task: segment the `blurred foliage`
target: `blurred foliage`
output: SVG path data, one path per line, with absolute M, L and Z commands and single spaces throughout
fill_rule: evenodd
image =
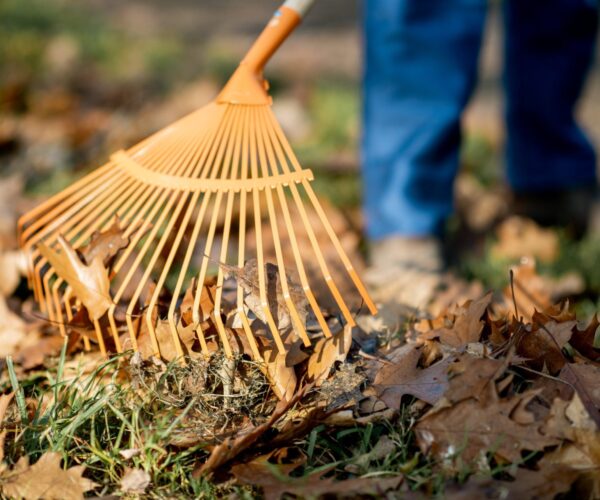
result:
M 322 81 L 315 85 L 311 90 L 308 102 L 308 110 L 312 125 L 310 136 L 304 141 L 296 145 L 298 155 L 307 163 L 323 163 L 323 158 L 330 158 L 335 155 L 345 153 L 356 154 L 356 149 L 359 133 L 359 92 L 356 85 L 350 82 L 328 81 Z
M 101 15 L 72 0 L 3 0 L 0 5 L 0 85 L 5 89 L 15 85 L 42 85 L 53 79 L 61 80 L 73 78 L 78 74 L 80 78 L 94 76 L 114 80 L 129 80 L 143 77 L 159 87 L 169 85 L 176 67 L 177 58 L 182 49 L 178 41 L 171 38 L 147 39 L 132 37 L 112 27 Z

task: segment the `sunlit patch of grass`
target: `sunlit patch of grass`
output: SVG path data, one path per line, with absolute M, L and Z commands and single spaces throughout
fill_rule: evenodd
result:
M 199 459 L 207 455 L 206 443 L 198 433 L 197 443 L 190 446 L 174 446 L 171 442 L 177 431 L 190 433 L 195 428 L 193 420 L 182 419 L 181 415 L 196 404 L 195 396 L 190 390 L 190 377 L 197 377 L 195 362 L 184 367 L 172 362 L 164 372 L 152 375 L 146 373 L 148 385 L 140 386 L 141 379 L 132 372 L 133 382 L 127 381 L 123 371 L 128 369 L 129 354 L 103 362 L 91 373 L 66 374 L 66 356 L 64 348 L 56 366 L 45 371 L 30 373 L 18 380 L 13 368 L 9 369 L 12 380 L 3 380 L 4 389 L 11 389 L 23 395 L 5 423 L 7 434 L 4 460 L 11 466 L 22 456 L 28 456 L 33 463 L 46 451 L 60 452 L 68 466 L 85 464 L 87 477 L 101 485 L 101 490 L 96 490 L 96 494 L 105 495 L 119 490 L 119 484 L 126 468 L 141 468 L 151 476 L 152 488 L 148 492 L 149 498 L 181 497 L 210 498 L 233 491 L 230 486 L 218 486 L 203 478 L 192 478 L 192 472 Z M 121 454 L 126 450 L 136 450 L 132 457 Z M 211 388 L 205 388 L 203 395 L 207 395 Z M 234 408 L 226 410 L 231 417 Z M 206 423 L 206 418 L 196 424 Z

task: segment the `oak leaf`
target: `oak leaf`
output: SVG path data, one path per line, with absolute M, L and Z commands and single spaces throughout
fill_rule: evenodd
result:
M 423 350 L 413 344 L 405 344 L 389 356 L 391 363 L 383 365 L 374 377 L 373 388 L 380 399 L 390 408 L 399 409 L 402 397 L 406 395 L 412 395 L 432 405 L 436 403 L 443 395 L 448 387 L 447 370 L 453 358 L 446 358 L 424 369 L 417 366 Z
M 464 484 L 446 491 L 444 497 L 448 500 L 469 500 L 482 498 L 495 499 L 555 499 L 559 494 L 568 492 L 579 475 L 577 471 L 555 465 L 544 465 L 538 470 L 530 470 L 519 467 L 511 480 L 500 480 L 487 477 L 472 477 Z
M 481 320 L 492 300 L 492 294 L 488 293 L 483 297 L 477 300 L 472 301 L 468 301 L 457 309 L 453 315 L 454 317 L 452 326 L 447 326 L 431 330 L 420 335 L 419 338 L 423 340 L 431 340 L 439 338 L 440 342 L 455 348 L 459 348 L 471 343 L 479 342 L 484 325 L 484 322 Z
M 584 356 L 593 361 L 600 361 L 600 345 L 595 344 L 596 333 L 600 324 L 597 314 L 593 316 L 588 326 L 581 330 L 576 326 L 573 330 L 573 334 L 569 342 L 575 349 Z
M 319 470 L 304 477 L 295 478 L 288 475 L 291 470 L 297 468 L 299 464 L 283 465 L 270 464 L 265 460 L 256 460 L 249 463 L 232 466 L 232 472 L 240 484 L 259 485 L 263 490 L 265 500 L 278 500 L 286 494 L 291 494 L 301 498 L 317 498 L 334 496 L 335 498 L 369 496 L 380 497 L 390 490 L 396 490 L 404 480 L 400 474 L 389 477 L 375 477 L 355 478 L 339 481 L 329 478 L 322 478 L 329 470 Z
M 459 456 L 464 463 L 475 463 L 484 458 L 489 451 L 499 458 L 511 462 L 519 461 L 523 450 L 540 451 L 561 441 L 555 437 L 546 435 L 542 432 L 543 422 L 536 422 L 534 418 L 523 418 L 528 403 L 537 395 L 538 391 L 530 391 L 507 398 L 501 399 L 497 396 L 495 386 L 489 385 L 490 396 L 478 401 L 474 399 L 466 399 L 452 406 L 430 411 L 417 423 L 415 430 L 418 443 L 424 453 L 430 453 L 445 461 L 452 460 Z M 519 408 L 519 418 L 515 420 L 512 415 Z
M 71 287 L 75 296 L 81 301 L 88 311 L 91 319 L 98 320 L 108 309 L 113 304 L 110 295 L 110 285 L 108 272 L 103 263 L 101 255 L 96 256 L 89 264 L 84 263 L 69 243 L 59 234 L 57 241 L 60 253 L 43 243 L 39 245 L 40 252 L 53 267 L 59 277 L 66 281 Z

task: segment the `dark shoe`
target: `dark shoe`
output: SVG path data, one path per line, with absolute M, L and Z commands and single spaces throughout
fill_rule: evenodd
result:
M 561 190 L 515 193 L 513 199 L 513 214 L 530 218 L 540 225 L 546 227 L 563 227 L 572 233 L 574 237 L 581 238 L 589 231 L 594 231 L 592 224 L 594 220 L 598 218 L 594 214 L 600 210 L 600 200 L 597 186 L 587 186 L 583 187 Z

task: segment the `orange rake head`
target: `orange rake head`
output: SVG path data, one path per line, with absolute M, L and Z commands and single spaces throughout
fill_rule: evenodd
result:
M 22 217 L 19 222 L 20 241 L 30 260 L 30 282 L 40 306 L 64 333 L 83 312 L 95 335 L 83 337 L 87 349 L 92 339 L 103 353 L 139 348 L 140 334 L 150 338 L 152 355 L 161 355 L 167 347 L 178 356 L 186 355 L 181 336 L 196 335 L 203 354 L 211 352 L 206 329 L 206 302 L 213 322 L 213 343 L 218 342 L 226 355 L 232 356 L 231 335 L 225 324 L 226 282 L 235 277 L 232 305 L 238 332 L 256 359 L 262 359 L 252 323 L 258 319 L 280 353 L 285 352 L 284 329 L 310 346 L 309 316 L 325 337 L 332 334 L 310 286 L 317 279 L 324 282 L 348 325 L 355 321 L 331 274 L 313 225 L 315 217 L 336 251 L 339 261 L 372 313 L 377 311 L 335 234 L 311 186 L 312 171 L 301 168 L 272 111 L 262 72 L 265 63 L 299 22 L 312 1 L 289 0 L 276 13 L 215 101 L 126 150 L 112 154 L 110 161 Z M 271 231 L 276 263 L 267 263 L 262 241 L 266 231 Z M 312 255 L 299 249 L 297 234 L 300 230 L 309 238 Z M 318 265 L 320 276 L 308 276 L 307 263 Z M 212 288 L 207 288 L 211 266 L 218 267 Z M 247 232 L 254 232 L 254 246 L 248 245 Z

